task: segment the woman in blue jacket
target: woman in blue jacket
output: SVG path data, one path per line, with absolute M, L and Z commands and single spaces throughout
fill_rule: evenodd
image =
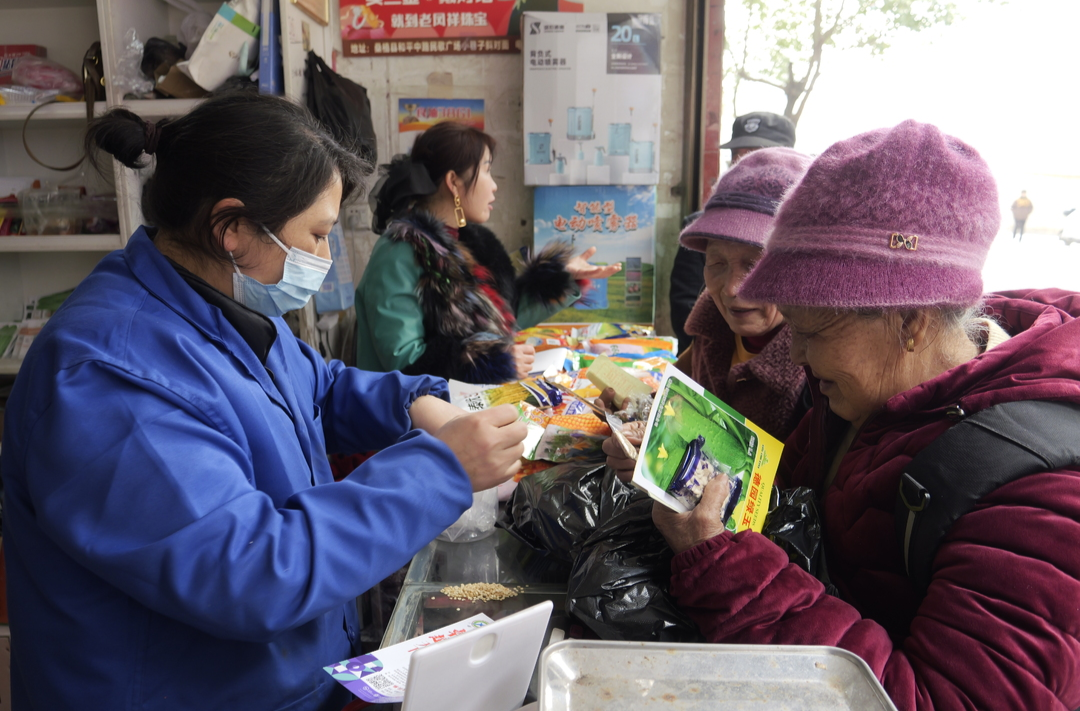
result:
M 471 505 L 471 491 L 492 487 L 514 474 L 525 431 L 508 408 L 468 415 L 446 402 L 446 383 L 438 378 L 366 373 L 322 358 L 292 334 L 280 315 L 307 302 L 329 267 L 328 235 L 343 200 L 357 189 L 366 166 L 332 140 L 303 109 L 282 99 L 243 93 L 211 98 L 183 118 L 152 124 L 120 108 L 91 123 L 86 141 L 134 168 L 154 155 L 157 169 L 144 190 L 143 210 L 153 227 L 140 227 L 123 250 L 108 255 L 54 315 L 32 345 L 8 402 L 3 442 L 4 532 L 12 638 L 12 696 L 17 709 L 340 709 L 349 697 L 320 667 L 351 656 L 358 640 L 354 598 L 403 564 Z M 326 453 L 382 450 L 341 482 L 333 483 Z

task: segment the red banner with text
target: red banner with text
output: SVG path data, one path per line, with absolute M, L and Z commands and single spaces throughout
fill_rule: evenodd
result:
M 340 0 L 340 23 L 345 56 L 372 56 L 432 54 L 516 53 L 521 51 L 520 18 L 524 11 L 546 9 L 568 12 L 582 12 L 583 3 L 552 0 Z

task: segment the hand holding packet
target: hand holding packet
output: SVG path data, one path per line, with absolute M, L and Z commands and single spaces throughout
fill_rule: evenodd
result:
M 760 532 L 768 509 L 769 496 L 783 447 L 782 443 L 735 411 L 676 368 L 669 366 L 660 385 L 649 418 L 631 483 L 647 492 L 652 498 L 677 512 L 687 512 L 695 507 L 706 484 L 717 475 L 724 474 L 729 478 L 729 494 L 724 513 L 727 528 L 734 532 L 749 529 Z

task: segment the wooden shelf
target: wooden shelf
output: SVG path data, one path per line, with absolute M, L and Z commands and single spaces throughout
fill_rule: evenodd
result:
M 124 241 L 119 234 L 81 234 L 79 235 L 44 235 L 22 236 L 0 236 L 0 252 L 107 252 L 123 248 Z
M 0 375 L 14 375 L 18 373 L 23 361 L 22 359 L 0 358 Z

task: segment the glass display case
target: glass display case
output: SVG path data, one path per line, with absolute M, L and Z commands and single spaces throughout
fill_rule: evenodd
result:
M 532 549 L 503 529 L 496 529 L 493 535 L 473 542 L 455 543 L 436 540 L 420 551 L 411 563 L 382 641 L 383 648 L 482 612 L 496 620 L 546 600 L 554 602 L 551 627 L 567 630 L 568 620 L 565 603 L 569 565 Z M 517 595 L 504 600 L 471 602 L 451 599 L 441 592 L 445 587 L 470 583 L 498 583 L 521 591 Z

